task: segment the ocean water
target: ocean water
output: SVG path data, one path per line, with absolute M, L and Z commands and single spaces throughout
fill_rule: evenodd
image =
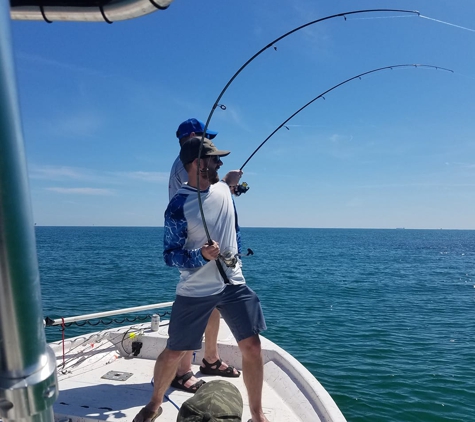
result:
M 268 326 L 265 335 L 299 359 L 317 378 L 332 396 L 349 422 L 403 421 L 452 422 L 475 421 L 475 231 L 443 230 L 393 230 L 242 228 L 243 246 L 254 251 L 253 256 L 243 258 L 244 271 L 248 284 L 260 295 Z M 36 227 L 44 315 L 55 318 L 173 300 L 178 271 L 164 265 L 162 258 L 163 228 L 63 227 Z M 47 339 L 52 340 L 61 337 L 58 327 L 47 327 Z M 66 334 L 75 335 L 78 328 L 70 327 Z M 88 331 L 96 331 L 100 327 L 90 327 Z

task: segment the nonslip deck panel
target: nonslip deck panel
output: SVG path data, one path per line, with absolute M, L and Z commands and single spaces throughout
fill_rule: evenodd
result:
M 115 421 L 121 420 L 130 422 L 138 412 L 149 400 L 152 390 L 151 380 L 154 364 L 154 360 L 134 359 L 117 359 L 114 363 L 105 366 L 102 371 L 95 371 L 60 381 L 60 395 L 54 407 L 56 421 L 65 416 L 70 417 L 72 422 Z M 298 390 L 292 387 L 292 382 L 278 366 L 270 362 L 265 365 L 265 379 L 263 393 L 263 405 L 265 413 L 270 422 L 283 422 L 312 421 L 317 422 L 316 415 L 309 403 L 301 400 Z M 189 398 L 191 394 L 170 388 L 166 394 L 169 399 L 165 401 L 162 407 L 164 411 L 157 421 L 169 422 L 176 422 L 178 409 L 185 400 Z M 247 421 L 250 417 L 248 399 L 242 376 L 238 378 L 224 378 L 237 386 L 242 393 L 244 406 L 243 421 Z M 110 371 L 125 372 L 133 372 L 132 376 L 125 381 L 108 380 L 100 377 Z M 276 376 L 284 390 L 289 391 L 290 395 L 283 397 L 265 380 L 275 381 Z M 305 409 L 308 418 L 303 419 L 297 416 L 288 403 L 296 401 L 300 400 L 299 405 L 300 410 Z M 222 377 L 200 375 L 198 364 L 192 368 L 199 378 L 206 380 L 223 379 Z

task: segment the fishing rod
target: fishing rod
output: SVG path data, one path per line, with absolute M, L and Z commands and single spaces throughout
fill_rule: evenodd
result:
M 307 107 L 317 100 L 321 98 L 325 99 L 324 95 L 347 83 L 356 79 L 361 79 L 363 76 L 381 71 L 390 69 L 391 70 L 398 68 L 407 67 L 412 67 L 416 68 L 420 67 L 429 68 L 437 70 L 441 70 L 446 71 L 453 73 L 454 71 L 450 69 L 438 66 L 425 64 L 398 64 L 374 69 L 357 75 L 347 79 L 337 84 L 323 92 L 308 102 L 300 108 L 285 120 L 262 142 L 254 151 L 248 158 L 240 168 L 241 171 L 251 159 L 268 140 L 289 121 Z M 245 193 L 249 189 L 246 184 L 242 192 L 240 193 Z
M 205 132 L 216 108 L 219 107 L 224 110 L 227 109 L 225 105 L 219 103 L 222 97 L 232 83 L 241 72 L 255 59 L 266 50 L 272 47 L 277 50 L 275 44 L 279 41 L 296 32 L 307 27 L 318 23 L 324 21 L 340 17 L 342 17 L 346 20 L 346 16 L 365 13 L 388 12 L 392 12 L 413 14 L 419 16 L 421 15 L 419 11 L 402 9 L 363 9 L 360 10 L 345 12 L 327 16 L 307 23 L 293 29 L 273 40 L 247 60 L 230 79 L 226 84 L 221 92 L 218 96 L 206 121 L 204 130 Z
M 364 76 L 381 71 L 390 69 L 391 70 L 398 68 L 408 67 L 419 68 L 417 67 L 431 68 L 431 69 L 447 71 L 453 73 L 454 71 L 450 69 L 438 66 L 425 64 L 398 64 L 396 65 L 386 66 L 361 73 L 345 80 L 333 86 L 320 94 L 308 102 L 291 115 L 285 120 L 257 147 L 240 168 L 241 171 L 251 159 L 270 138 L 279 130 L 284 126 L 288 129 L 285 125 L 294 117 L 310 105 L 320 98 L 325 99 L 324 95 L 347 83 L 356 79 L 360 79 Z M 235 187 L 235 195 L 239 197 L 242 193 L 246 193 L 249 189 L 248 185 L 245 183 L 240 184 Z M 253 251 L 248 248 L 248 254 L 243 256 L 253 255 Z
M 289 31 L 270 42 L 256 53 L 241 66 L 235 74 L 231 77 L 222 90 L 215 101 L 205 123 L 198 153 L 197 184 L 198 203 L 201 217 L 206 236 L 208 240 L 208 244 L 212 244 L 202 206 L 202 202 L 200 190 L 200 176 L 199 172 L 200 166 L 200 159 L 204 140 L 208 126 L 216 108 L 219 107 L 223 110 L 225 110 L 226 106 L 219 103 L 222 97 L 232 83 L 241 72 L 255 59 L 266 50 L 272 47 L 277 50 L 275 43 L 300 30 L 323 21 L 329 20 L 335 18 L 342 17 L 346 20 L 346 16 L 367 13 L 374 13 L 378 12 L 383 13 L 389 12 L 396 13 L 406 13 L 420 16 L 420 12 L 415 10 L 397 9 L 363 9 L 360 10 L 345 12 L 327 16 L 307 23 L 297 27 Z M 219 269 L 220 264 L 218 260 L 216 260 Z

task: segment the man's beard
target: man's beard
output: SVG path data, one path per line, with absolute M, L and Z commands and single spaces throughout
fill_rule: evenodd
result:
M 215 184 L 220 181 L 218 173 L 219 167 L 214 169 L 208 168 L 204 168 L 200 170 L 201 177 L 206 180 L 211 184 Z
M 207 173 L 207 178 L 211 185 L 212 184 L 215 184 L 220 181 L 219 176 L 217 170 L 211 169 L 209 169 Z

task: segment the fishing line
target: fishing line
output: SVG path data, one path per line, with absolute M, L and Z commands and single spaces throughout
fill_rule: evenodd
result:
M 290 129 L 284 125 L 289 121 L 308 106 L 320 98 L 325 99 L 324 95 L 345 84 L 351 81 L 356 79 L 360 79 L 364 76 L 373 73 L 381 71 L 390 69 L 391 70 L 398 68 L 407 67 L 412 67 L 416 68 L 420 67 L 429 68 L 446 71 L 453 73 L 453 70 L 445 68 L 438 66 L 423 64 L 400 64 L 396 65 L 388 66 L 371 70 L 360 74 L 345 80 L 325 91 L 320 94 L 308 102 L 280 124 L 254 151 L 244 163 L 240 169 L 241 171 L 250 160 L 257 152 L 277 131 L 283 127 L 285 127 L 289 130 Z
M 276 50 L 275 43 L 300 30 L 307 27 L 320 22 L 335 18 L 342 17 L 346 20 L 346 16 L 367 13 L 385 13 L 389 12 L 394 13 L 408 13 L 420 16 L 420 12 L 415 10 L 395 9 L 366 9 L 362 10 L 351 11 L 327 16 L 307 23 L 293 29 L 273 40 L 247 60 L 230 79 L 226 84 L 214 103 L 205 123 L 198 153 L 197 184 L 197 191 L 199 208 L 203 226 L 209 245 L 211 245 L 212 241 L 209 233 L 202 206 L 202 202 L 200 188 L 200 161 L 204 138 L 211 119 L 217 107 L 219 107 L 224 110 L 227 109 L 225 105 L 219 103 L 222 97 L 231 84 L 242 71 L 256 58 L 267 49 L 272 47 Z M 222 276 L 223 274 L 220 268 L 220 263 L 217 259 L 216 261 L 221 274 Z
M 172 400 L 171 400 L 169 395 L 165 394 L 164 393 L 164 398 L 170 402 L 178 411 L 180 411 L 180 407 Z M 151 382 L 152 387 L 154 387 L 154 377 L 153 379 L 152 377 Z
M 444 24 L 446 25 L 455 27 L 461 29 L 466 30 L 471 32 L 475 32 L 475 29 L 473 29 L 450 23 L 448 22 L 432 18 L 422 15 L 419 14 L 419 17 L 433 21 Z
M 475 79 L 475 76 L 466 74 L 460 73 L 457 72 L 457 75 L 460 76 L 471 79 Z

